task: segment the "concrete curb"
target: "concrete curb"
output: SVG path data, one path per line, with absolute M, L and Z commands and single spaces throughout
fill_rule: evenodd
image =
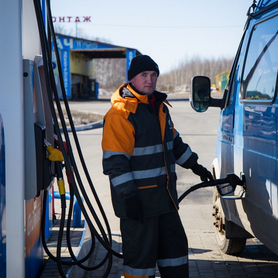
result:
M 103 120 L 101 121 L 95 122 L 84 125 L 80 125 L 75 127 L 76 132 L 89 130 L 93 129 L 102 128 L 103 126 Z M 72 132 L 71 128 L 67 128 L 68 133 L 69 132 Z

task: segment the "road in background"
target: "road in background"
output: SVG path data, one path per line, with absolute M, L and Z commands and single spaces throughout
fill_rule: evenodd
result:
M 208 278 L 215 277 L 247 277 L 278 278 L 278 268 L 277 257 L 269 251 L 262 245 L 254 239 L 248 241 L 246 251 L 239 257 L 225 255 L 221 253 L 216 244 L 212 222 L 212 189 L 202 189 L 192 193 L 182 202 L 180 209 L 180 214 L 188 237 L 189 243 L 190 277 L 204 277 Z M 192 150 L 198 153 L 200 163 L 211 169 L 211 163 L 215 155 L 217 132 L 220 110 L 215 108 L 211 108 L 205 113 L 197 113 L 192 110 L 188 102 L 184 101 L 173 101 L 171 111 L 173 121 L 183 140 L 191 146 Z M 102 174 L 102 153 L 101 146 L 102 128 L 88 131 L 78 132 L 78 136 L 81 143 L 83 152 L 94 184 L 106 212 L 114 237 L 115 244 L 120 250 L 120 242 L 119 221 L 114 215 L 111 204 L 108 178 Z M 199 178 L 192 174 L 192 172 L 177 166 L 178 184 L 178 189 L 180 193 L 184 192 L 189 186 L 200 182 Z M 104 113 L 110 108 L 110 103 L 98 101 L 97 102 L 71 103 L 71 107 L 75 110 L 82 109 L 86 112 L 93 112 Z M 121 261 L 115 260 L 113 268 L 110 277 L 121 277 Z M 88 273 L 87 277 L 101 277 L 101 271 L 100 272 Z M 96 203 L 91 196 L 93 205 Z

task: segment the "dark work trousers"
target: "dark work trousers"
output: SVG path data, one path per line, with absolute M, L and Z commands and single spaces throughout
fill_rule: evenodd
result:
M 158 266 L 162 278 L 185 278 L 189 277 L 188 270 L 188 245 L 187 238 L 178 213 L 176 210 L 172 212 L 154 217 L 145 218 L 143 223 L 130 219 L 120 219 L 123 248 L 124 264 L 124 271 L 125 277 L 147 277 L 155 275 L 156 265 Z

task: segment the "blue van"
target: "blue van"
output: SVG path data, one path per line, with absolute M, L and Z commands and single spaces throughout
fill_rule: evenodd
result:
M 213 208 L 214 222 L 218 242 L 222 251 L 228 254 L 237 254 L 243 251 L 247 238 L 256 237 L 277 255 L 278 253 L 278 191 L 277 187 L 278 179 L 277 175 L 278 165 L 278 129 L 277 125 L 278 119 L 277 77 L 278 67 L 278 0 L 262 0 L 257 4 L 253 3 L 248 12 L 248 17 L 241 42 L 230 73 L 230 78 L 222 99 L 213 98 L 211 94 L 211 83 L 209 78 L 204 76 L 195 76 L 192 81 L 191 106 L 198 112 L 204 112 L 210 107 L 220 107 L 221 113 L 217 146 L 217 154 L 213 164 L 213 171 L 215 178 L 223 178 L 229 173 L 234 173 L 239 176 L 245 178 L 246 191 L 224 199 L 215 191 Z

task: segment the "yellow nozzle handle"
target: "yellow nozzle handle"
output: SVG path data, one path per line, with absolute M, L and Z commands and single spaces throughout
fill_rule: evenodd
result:
M 64 160 L 64 158 L 62 152 L 60 150 L 56 149 L 52 146 L 48 146 L 47 149 L 49 153 L 48 159 L 53 162 L 63 162 Z

